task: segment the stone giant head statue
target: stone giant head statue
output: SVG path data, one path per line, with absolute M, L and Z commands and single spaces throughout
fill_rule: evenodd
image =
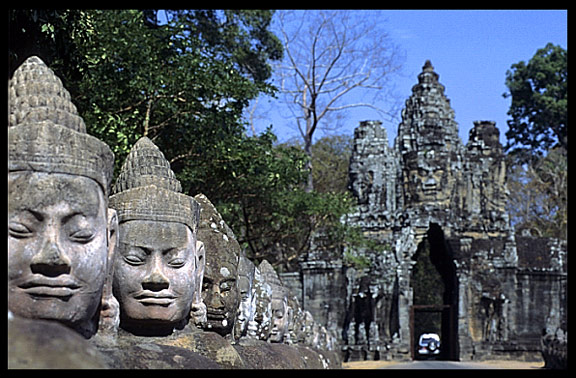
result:
M 234 339 L 238 339 L 247 335 L 249 322 L 254 321 L 257 306 L 256 302 L 257 298 L 256 293 L 255 280 L 256 266 L 243 254 L 241 254 L 238 266 L 238 288 L 240 300 L 234 328 Z
M 207 251 L 202 291 L 202 297 L 206 307 L 207 322 L 203 328 L 209 331 L 213 331 L 223 336 L 230 335 L 235 323 L 240 301 L 238 286 L 238 267 L 241 248 L 234 235 L 214 206 L 205 195 L 199 194 L 194 197 L 201 207 L 200 221 L 198 233 L 198 238 L 204 245 Z
M 253 280 L 254 298 L 255 307 L 253 311 L 253 316 L 249 319 L 246 328 L 246 338 L 251 339 L 268 340 L 270 334 L 271 312 L 271 304 L 270 306 L 272 289 L 270 285 L 265 282 L 258 267 L 255 267 Z
M 162 335 L 184 327 L 190 319 L 191 307 L 201 302 L 200 294 L 204 265 L 203 245 L 196 242 L 199 217 L 199 205 L 194 199 L 181 193 L 180 183 L 175 177 L 161 151 L 148 138 L 143 137 L 134 146 L 123 165 L 122 170 L 113 189 L 115 193 L 110 199 L 110 206 L 117 210 L 119 223 L 118 253 L 115 259 L 113 291 L 120 304 L 120 327 L 135 334 Z
M 268 340 L 269 342 L 280 343 L 284 342 L 285 336 L 289 333 L 289 328 L 292 318 L 293 311 L 288 302 L 289 292 L 282 284 L 277 274 L 271 265 L 265 260 L 258 266 L 264 279 L 271 287 L 271 298 L 270 302 L 271 310 L 271 321 L 270 332 Z
M 113 171 L 114 155 L 105 143 L 87 134 L 84 122 L 77 112 L 59 78 L 38 57 L 30 57 L 16 70 L 9 84 L 8 181 L 8 309 L 21 317 L 57 320 L 89 338 L 95 331 L 106 280 L 110 276 L 114 247 L 115 231 L 117 227 L 115 211 L 108 209 L 108 191 Z

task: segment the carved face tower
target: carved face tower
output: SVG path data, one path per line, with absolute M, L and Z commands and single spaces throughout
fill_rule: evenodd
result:
M 462 148 L 458 133 L 458 126 L 454 119 L 454 114 L 449 101 L 444 94 L 445 87 L 438 82 L 439 75 L 435 73 L 430 61 L 426 61 L 422 72 L 418 76 L 419 83 L 412 88 L 413 93 L 407 101 L 402 113 L 402 121 L 399 127 L 396 147 L 403 162 L 402 183 L 407 205 L 432 204 L 439 206 L 447 206 L 451 197 L 461 163 L 459 152 Z
M 120 326 L 134 333 L 151 334 L 169 333 L 175 328 L 181 328 L 186 324 L 193 304 L 201 301 L 200 296 L 204 260 L 196 239 L 199 216 L 199 205 L 194 199 L 179 192 L 181 188 L 163 155 L 148 138 L 143 137 L 134 146 L 127 158 L 114 188 L 115 194 L 110 197 L 110 206 L 118 211 L 120 235 L 119 246 L 114 269 L 114 293 L 120 304 Z
M 51 70 L 38 57 L 30 57 L 16 71 L 9 83 L 9 96 L 10 118 L 9 123 L 8 224 L 8 299 L 9 309 L 18 316 L 60 321 L 88 337 L 95 332 L 95 321 L 114 250 L 111 234 L 116 229 L 114 212 L 108 212 L 107 205 L 108 190 L 112 175 L 114 156 L 106 144 L 87 134 L 83 120 L 79 117 L 67 91 Z

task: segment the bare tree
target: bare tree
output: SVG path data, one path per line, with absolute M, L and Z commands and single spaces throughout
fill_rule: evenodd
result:
M 284 101 L 290 108 L 304 142 L 304 148 L 309 157 L 307 190 L 312 191 L 314 187 L 312 172 L 312 150 L 313 136 L 328 114 L 341 112 L 354 107 L 371 107 L 386 115 L 387 111 L 376 106 L 378 97 L 383 98 L 391 87 L 389 80 L 400 68 L 398 51 L 382 28 L 385 20 L 375 11 L 352 11 L 316 10 L 314 11 L 278 11 L 278 17 L 280 33 L 285 51 L 285 58 L 278 72 L 281 77 L 280 89 Z M 369 91 L 372 95 L 370 101 L 362 100 Z
M 568 188 L 567 153 L 563 146 L 549 150 L 546 156 L 527 163 L 515 156 L 509 155 L 507 179 L 509 198 L 507 208 L 516 231 L 521 232 L 526 231 L 535 236 L 550 237 L 567 239 L 568 210 L 567 205 Z

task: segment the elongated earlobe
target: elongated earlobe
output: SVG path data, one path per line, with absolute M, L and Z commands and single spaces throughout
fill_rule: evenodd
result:
M 196 264 L 195 276 L 196 286 L 194 294 L 194 298 L 191 307 L 191 322 L 196 326 L 202 329 L 207 322 L 206 306 L 202 299 L 202 289 L 205 266 L 205 250 L 204 243 L 197 240 L 196 245 L 195 265 Z
M 99 332 L 116 333 L 119 327 L 120 317 L 119 302 L 113 295 L 112 284 L 113 286 L 114 265 L 114 261 L 116 253 L 119 227 L 117 214 L 115 210 L 108 208 L 107 213 L 108 220 L 107 224 L 108 248 L 108 255 L 106 277 L 102 294 L 101 309 L 99 323 Z

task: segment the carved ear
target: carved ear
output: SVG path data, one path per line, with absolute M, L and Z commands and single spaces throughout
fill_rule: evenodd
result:
M 198 303 L 202 302 L 202 290 L 203 280 L 205 268 L 205 248 L 204 243 L 200 241 L 196 241 L 196 256 L 195 260 L 196 264 L 196 284 L 195 297 L 194 302 Z
M 119 324 L 119 304 L 117 300 L 113 295 L 113 289 L 114 261 L 116 253 L 118 236 L 118 220 L 116 210 L 108 208 L 108 218 L 107 229 L 108 245 L 107 268 L 101 303 L 101 310 L 99 324 L 99 330 L 106 332 L 113 332 L 117 331 Z
M 205 265 L 205 252 L 204 243 L 200 241 L 196 241 L 195 272 L 195 278 L 196 286 L 191 307 L 191 320 L 194 325 L 199 328 L 204 328 L 207 322 L 206 307 L 202 299 L 202 288 Z
M 119 229 L 117 213 L 115 209 L 107 208 L 107 226 L 108 248 L 108 257 L 109 267 L 108 272 L 111 277 L 113 274 L 113 268 L 117 245 L 118 239 L 118 231 Z

